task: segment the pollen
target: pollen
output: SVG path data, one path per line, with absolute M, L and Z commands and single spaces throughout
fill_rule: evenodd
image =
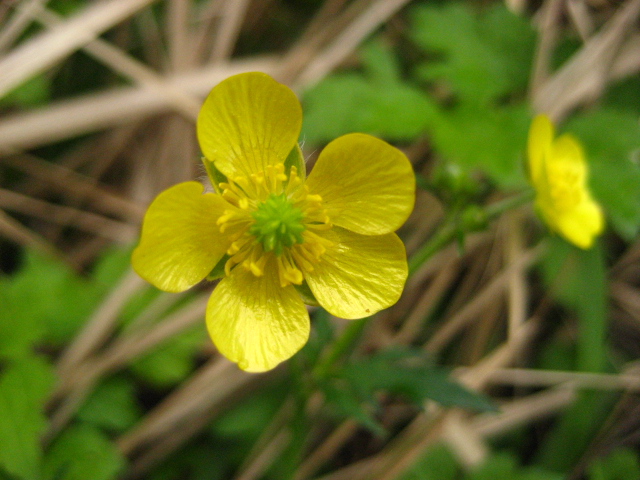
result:
M 284 164 L 268 165 L 263 172 L 249 176 L 237 176 L 220 185 L 222 195 L 231 207 L 218 218 L 219 229 L 232 241 L 227 253 L 230 257 L 225 266 L 225 272 L 228 276 L 232 269 L 241 266 L 258 277 L 262 276 L 270 257 L 275 257 L 281 287 L 293 284 L 302 284 L 305 271 L 311 272 L 322 256 L 334 244 L 315 232 L 333 228 L 324 208 L 322 196 L 310 194 L 308 188 L 298 174 L 296 168 L 292 167 L 286 176 Z

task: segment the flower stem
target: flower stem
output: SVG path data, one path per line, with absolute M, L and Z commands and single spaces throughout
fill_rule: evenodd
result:
M 436 253 L 453 240 L 461 233 L 465 233 L 463 226 L 456 221 L 452 220 L 441 225 L 438 231 L 409 260 L 409 276 L 413 275 L 420 267 Z M 533 199 L 533 191 L 528 191 L 518 195 L 516 195 L 494 203 L 484 208 L 484 212 L 485 220 L 488 222 L 496 218 L 506 211 L 522 205 Z
M 361 319 L 350 321 L 344 329 L 338 339 L 332 345 L 328 353 L 322 357 L 314 369 L 314 377 L 319 380 L 325 379 L 331 372 L 333 366 L 352 346 L 354 342 L 358 339 L 371 317 L 366 317 Z

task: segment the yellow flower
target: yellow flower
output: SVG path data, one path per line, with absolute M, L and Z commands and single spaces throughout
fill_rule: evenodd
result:
M 265 371 L 292 356 L 306 343 L 309 335 L 309 315 L 298 290 L 308 287 L 320 304 L 333 315 L 349 319 L 366 317 L 397 302 L 407 277 L 407 264 L 404 246 L 394 231 L 402 225 L 414 206 L 415 180 L 410 163 L 403 153 L 381 140 L 365 134 L 349 134 L 334 140 L 322 151 L 308 179 L 297 142 L 302 122 L 301 106 L 293 91 L 264 74 L 254 72 L 233 76 L 217 85 L 209 94 L 198 117 L 197 131 L 205 165 L 217 193 L 205 193 L 200 182 L 184 182 L 162 192 L 151 204 L 144 219 L 140 244 L 133 253 L 132 264 L 139 275 L 162 290 L 179 293 L 205 279 L 216 266 L 224 264 L 224 275 L 209 299 L 206 315 L 208 331 L 219 351 L 246 371 Z
M 540 214 L 551 229 L 557 232 L 570 242 L 583 249 L 591 248 L 596 236 L 600 234 L 605 226 L 602 210 L 592 197 L 587 186 L 588 168 L 581 145 L 572 135 L 564 134 L 554 140 L 554 127 L 546 115 L 539 115 L 534 118 L 529 132 L 528 149 L 530 179 L 536 191 L 536 206 Z

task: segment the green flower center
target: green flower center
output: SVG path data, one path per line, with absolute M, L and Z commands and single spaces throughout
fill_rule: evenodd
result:
M 251 214 L 256 222 L 250 227 L 250 231 L 262 245 L 265 252 L 273 251 L 278 256 L 282 254 L 284 248 L 303 243 L 302 233 L 305 229 L 303 222 L 304 215 L 302 211 L 291 203 L 284 193 L 279 195 L 272 194 L 263 202 L 259 204 L 257 209 Z

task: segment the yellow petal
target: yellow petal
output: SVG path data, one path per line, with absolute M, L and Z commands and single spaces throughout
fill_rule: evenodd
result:
M 553 125 L 546 115 L 536 115 L 529 130 L 528 147 L 529 169 L 532 182 L 536 185 L 539 181 L 540 175 L 544 168 L 545 157 L 547 158 L 553 141 L 554 129 Z
M 301 106 L 295 94 L 287 87 L 277 82 L 264 73 L 251 72 L 233 76 L 223 81 L 213 88 L 204 103 L 197 120 L 197 134 L 201 148 L 206 158 L 214 162 L 217 168 L 228 177 L 251 174 L 264 170 L 265 166 L 284 162 L 296 143 L 299 135 L 302 119 Z
M 328 248 L 314 267 L 313 271 L 305 272 L 305 278 L 316 299 L 330 313 L 341 318 L 352 319 L 365 317 L 373 314 L 396 303 L 402 292 L 407 276 L 407 263 L 404 245 L 395 233 L 371 236 L 354 233 L 339 227 L 318 234 L 334 242 L 334 246 Z
M 174 186 L 161 193 L 151 204 L 144 218 L 140 243 L 133 253 L 132 258 L 133 268 L 140 276 L 160 289 L 171 292 L 183 291 L 203 280 L 225 253 L 229 243 L 220 233 L 216 221 L 227 204 L 220 196 L 209 193 L 203 195 L 203 186 L 197 182 L 186 182 Z
M 570 175 L 575 178 L 575 182 L 586 189 L 587 165 L 582 147 L 576 138 L 569 134 L 564 134 L 552 143 L 546 166 L 548 176 L 559 174 L 564 175 Z
M 236 267 L 229 276 L 221 281 L 214 291 L 209 301 L 206 314 L 208 331 L 215 345 L 222 354 L 239 365 L 241 369 L 252 372 L 266 371 L 273 368 L 299 351 L 308 340 L 310 326 L 308 313 L 299 295 L 293 286 L 280 287 L 275 264 L 271 258 L 265 269 L 264 276 L 257 277 L 240 266 Z
M 594 202 L 591 198 L 587 198 L 576 207 L 570 211 L 557 216 L 554 222 L 554 226 L 557 231 L 570 242 L 583 249 L 589 249 L 593 244 L 594 240 L 602 231 L 604 227 L 604 219 L 602 211 L 598 204 Z
M 411 164 L 404 154 L 384 141 L 368 135 L 356 133 L 342 136 L 328 144 L 321 154 L 307 181 L 311 193 L 320 195 L 332 223 L 358 233 L 369 235 L 379 235 L 395 231 L 404 223 L 411 212 L 415 201 L 415 178 Z

